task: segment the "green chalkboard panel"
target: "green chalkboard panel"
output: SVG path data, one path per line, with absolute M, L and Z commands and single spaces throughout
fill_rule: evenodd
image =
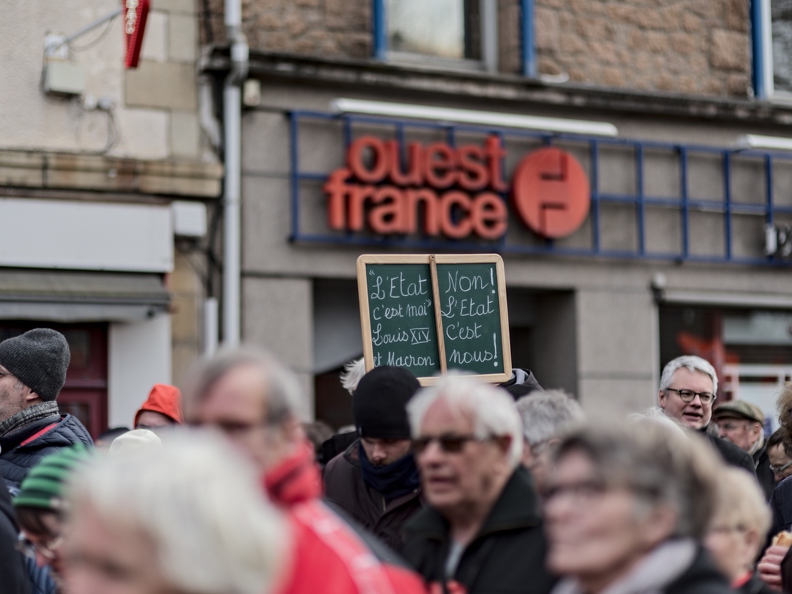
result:
M 511 371 L 504 271 L 500 256 L 491 254 L 474 255 L 363 255 L 358 260 L 358 280 L 364 353 L 367 370 L 379 365 L 395 365 L 409 368 L 424 385 L 434 383 L 438 375 L 450 370 L 462 370 L 481 376 L 487 381 L 498 382 L 509 379 Z
M 464 370 L 483 375 L 504 372 L 505 362 L 502 344 L 501 319 L 496 267 L 495 263 L 437 264 L 437 271 L 444 335 L 447 368 Z
M 438 346 L 436 325 L 429 264 L 367 264 L 366 269 L 366 279 L 374 366 L 389 365 L 407 367 L 417 376 L 432 376 L 441 369 Z

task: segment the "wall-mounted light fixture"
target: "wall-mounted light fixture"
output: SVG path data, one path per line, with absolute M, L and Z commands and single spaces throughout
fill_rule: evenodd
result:
M 536 130 L 561 133 L 612 137 L 618 135 L 618 130 L 613 124 L 606 122 L 566 119 L 493 112 L 396 103 L 339 98 L 331 102 L 331 109 L 337 113 L 351 113 L 460 123 Z
M 746 149 L 759 148 L 779 150 L 792 150 L 792 138 L 747 134 L 739 137 L 736 146 L 739 149 Z

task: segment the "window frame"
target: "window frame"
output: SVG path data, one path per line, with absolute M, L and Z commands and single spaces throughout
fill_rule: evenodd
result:
M 481 60 L 451 59 L 406 52 L 391 51 L 388 47 L 387 12 L 385 0 L 372 0 L 374 48 L 374 58 L 380 61 L 409 65 L 433 66 L 441 69 L 452 70 L 484 71 L 490 73 L 498 73 L 499 61 L 498 10 L 497 0 L 479 0 L 481 20 Z M 533 38 L 533 0 L 521 0 L 521 5 L 523 17 L 521 25 L 522 38 L 527 42 L 523 44 L 523 73 L 527 76 L 535 76 L 535 54 Z
M 755 98 L 762 100 L 767 100 L 778 103 L 792 103 L 792 91 L 776 91 L 774 87 L 773 64 L 771 0 L 751 0 L 750 10 L 752 53 L 752 84 Z

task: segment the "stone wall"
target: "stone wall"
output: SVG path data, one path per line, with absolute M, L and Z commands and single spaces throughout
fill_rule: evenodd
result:
M 749 20 L 747 0 L 690 0 L 683 2 L 668 0 L 536 0 L 535 25 L 539 72 L 545 74 L 568 74 L 571 82 L 637 90 L 720 96 L 748 96 L 750 83 Z
M 534 19 L 539 74 L 568 76 L 569 82 L 604 87 L 710 96 L 748 97 L 750 86 L 750 25 L 747 0 L 536 0 Z M 243 0 L 244 29 L 251 47 L 256 50 L 345 59 L 368 59 L 372 56 L 371 0 Z M 504 73 L 520 73 L 522 69 L 521 13 L 520 0 L 499 0 L 499 70 Z M 208 25 L 202 33 L 205 41 L 223 42 L 223 0 L 210 0 Z

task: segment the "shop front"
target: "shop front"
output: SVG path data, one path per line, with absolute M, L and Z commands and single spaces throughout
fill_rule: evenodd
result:
M 243 327 L 246 340 L 269 347 L 299 372 L 311 399 L 306 410 L 336 427 L 349 421 L 349 399 L 336 380 L 342 364 L 362 353 L 355 270 L 359 254 L 500 252 L 505 262 L 513 365 L 532 369 L 543 387 L 560 387 L 576 395 L 587 410 L 604 414 L 646 408 L 655 402 L 661 365 L 680 353 L 700 354 L 712 360 L 726 379 L 721 397 L 754 397 L 756 378 L 786 378 L 792 307 L 786 225 L 792 220 L 792 154 L 738 149 L 736 139 L 751 130 L 748 124 L 677 115 L 660 119 L 621 109 L 530 106 L 504 101 L 481 101 L 431 93 L 418 94 L 344 85 L 296 85 L 285 76 L 264 78 L 263 103 L 243 117 Z

